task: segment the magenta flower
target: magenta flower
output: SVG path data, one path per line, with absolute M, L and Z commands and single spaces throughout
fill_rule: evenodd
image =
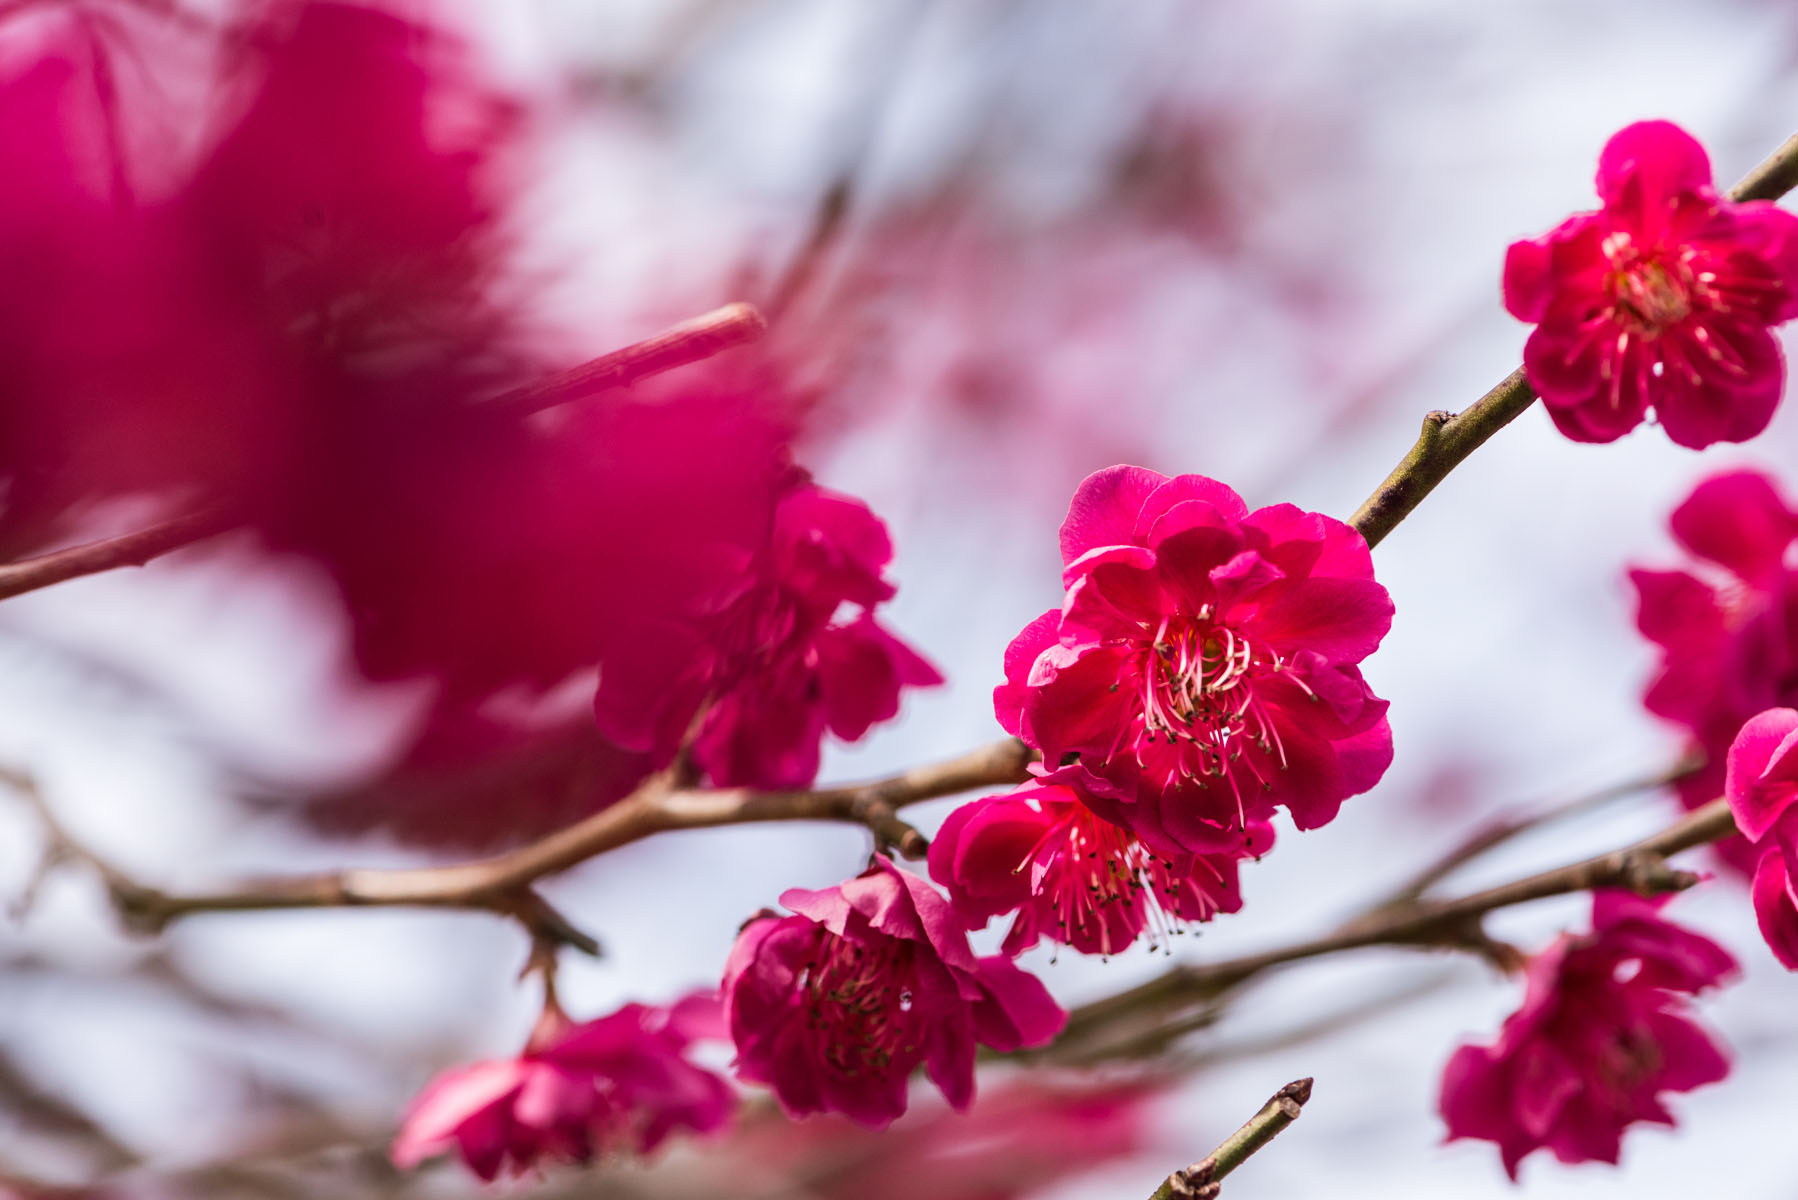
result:
M 1343 799 L 1373 787 L 1393 758 L 1385 702 L 1373 696 L 1356 665 L 1379 645 L 1394 612 L 1387 591 L 1375 581 L 1367 545 L 1354 528 L 1285 504 L 1251 511 L 1229 487 L 1197 475 L 1169 478 L 1138 467 L 1116 466 L 1082 481 L 1061 530 L 1066 604 L 1029 624 L 1005 652 L 1006 683 L 994 691 L 999 722 L 1056 764 L 1078 760 L 1075 776 L 1101 815 L 1127 826 L 1159 853 L 1244 853 L 1252 826 L 1284 804 L 1301 830 L 1323 825 L 1335 816 Z
M 701 992 L 666 1010 L 633 1003 L 606 1017 L 575 1025 L 551 1005 L 523 1053 L 516 1058 L 482 1062 L 448 1071 L 433 1079 L 411 1104 L 390 1152 L 397 1166 L 410 1167 L 436 1153 L 454 1149 L 482 1180 L 491 1180 L 503 1170 L 521 1174 L 543 1158 L 586 1162 L 601 1152 L 650 1153 L 678 1128 L 706 1134 L 725 1125 L 736 1097 L 724 1079 L 687 1061 L 686 1050 L 694 1040 L 722 1038 L 717 996 Z
M 1003 955 L 976 959 L 951 905 L 925 883 L 879 855 L 866 873 L 839 886 L 817 891 L 791 889 L 780 898 L 797 916 L 763 916 L 744 926 L 727 964 L 722 987 L 729 1030 L 737 1049 L 738 1076 L 770 1085 L 784 1110 L 793 1117 L 835 1110 L 868 1127 L 883 1128 L 906 1110 L 908 1077 L 920 1063 L 953 1107 L 964 1110 L 973 1099 L 976 1042 L 1003 1052 L 1046 1044 L 1067 1019 L 1040 982 Z
M 1745 724 L 1728 752 L 1725 792 L 1739 830 L 1753 848 L 1756 860 L 1751 897 L 1762 934 L 1777 959 L 1789 969 L 1798 970 L 1798 829 L 1798 710 L 1777 707 L 1754 717 Z
M 1631 577 L 1639 595 L 1638 628 L 1662 648 L 1662 664 L 1644 699 L 1648 710 L 1689 730 L 1693 746 L 1707 758 L 1705 768 L 1679 782 L 1679 797 L 1689 809 L 1714 799 L 1723 792 L 1726 754 L 1746 720 L 1771 707 L 1798 707 L 1798 572 L 1786 565 L 1787 552 L 1798 529 L 1798 519 L 1767 475 L 1741 470 L 1704 479 L 1671 516 L 1672 532 L 1698 562 L 1685 571 L 1632 570 Z M 1724 859 L 1746 873 L 1754 868 L 1758 853 L 1733 837 L 1718 845 Z
M 893 552 L 885 527 L 862 502 L 805 482 L 790 489 L 777 506 L 764 550 L 737 571 L 738 586 L 697 619 L 660 621 L 606 661 L 594 706 L 602 732 L 627 750 L 652 752 L 663 761 L 673 754 L 699 706 L 710 703 L 694 744 L 694 762 L 716 786 L 806 787 L 818 773 L 821 740 L 826 730 L 847 741 L 860 739 L 872 725 L 897 715 L 902 688 L 942 683 L 937 669 L 879 624 L 872 610 L 895 593 L 883 574 Z
M 1507 251 L 1503 284 L 1505 305 L 1514 317 L 1536 325 L 1525 346 L 1525 372 L 1558 427 L 1568 438 L 1588 442 L 1611 442 L 1639 424 L 1651 407 L 1672 441 L 1691 448 L 1751 439 L 1766 427 L 1781 395 L 1784 371 L 1781 353 L 1768 328 L 1798 315 L 1798 218 L 1767 202 L 1734 203 L 1715 192 L 1706 151 L 1686 133 L 1666 121 L 1634 123 L 1610 138 L 1601 155 L 1596 182 L 1603 208 L 1575 215 L 1541 238 L 1516 242 Z
M 1012 956 L 1034 946 L 1041 936 L 1088 954 L 1113 954 L 1130 946 L 1147 928 L 1155 939 L 1178 931 L 1185 922 L 1207 922 L 1218 913 L 1239 911 L 1238 855 L 1225 853 L 1158 856 L 1127 830 L 1097 816 L 1071 787 L 1030 783 L 1008 795 L 988 797 L 960 807 L 949 816 L 932 843 L 929 856 L 930 876 L 945 889 L 967 929 L 982 929 L 992 917 L 1017 913 L 1001 949 Z M 1251 825 L 1245 855 L 1259 857 L 1273 844 L 1273 830 L 1263 821 Z
M 1515 1180 L 1519 1161 L 1537 1149 L 1548 1148 L 1563 1162 L 1618 1161 L 1623 1131 L 1635 1121 L 1675 1124 L 1660 1098 L 1663 1092 L 1684 1092 L 1725 1078 L 1730 1065 L 1724 1051 L 1704 1028 L 1692 1021 L 1684 997 L 1727 981 L 1737 970 L 1732 956 L 1710 939 L 1662 920 L 1657 912 L 1666 897 L 1651 902 L 1620 891 L 1594 894 L 1593 933 L 1581 936 L 1564 935 L 1528 963 L 1524 1005 L 1507 1019 L 1495 1044 L 1461 1046 L 1450 1059 L 1443 1077 L 1440 1106 L 1450 1139 L 1475 1138 L 1497 1143 L 1507 1173 Z

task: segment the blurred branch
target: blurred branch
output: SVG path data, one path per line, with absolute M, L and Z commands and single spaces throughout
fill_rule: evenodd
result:
M 1370 908 L 1370 913 L 1392 911 L 1414 901 L 1457 870 L 1512 840 L 1535 829 L 1596 810 L 1615 801 L 1675 783 L 1702 770 L 1706 760 L 1700 752 L 1684 756 L 1670 767 L 1634 779 L 1626 780 L 1520 817 L 1502 817 L 1480 828 Z
M 799 820 L 847 822 L 867 826 L 878 840 L 916 858 L 928 847 L 921 835 L 896 816 L 902 806 L 987 786 L 1016 783 L 1024 779 L 1031 752 L 1009 737 L 957 758 L 876 781 L 832 789 L 758 792 L 745 789 L 688 790 L 671 787 L 667 773 L 652 776 L 630 796 L 574 825 L 509 852 L 464 863 L 422 868 L 358 869 L 248 881 L 233 888 L 207 893 L 179 894 L 148 887 L 76 842 L 60 825 L 29 778 L 0 770 L 0 779 L 12 784 L 32 805 L 49 833 L 51 862 L 79 861 L 99 874 L 127 927 L 151 934 L 192 913 L 328 907 L 401 906 L 482 909 L 516 918 L 533 934 L 597 953 L 597 947 L 531 889 L 533 883 L 602 853 L 661 832 L 757 822 Z
M 1313 1078 L 1307 1077 L 1288 1084 L 1272 1096 L 1262 1109 L 1208 1156 L 1191 1166 L 1172 1173 L 1152 1195 L 1150 1200 L 1213 1200 L 1219 1193 L 1221 1180 L 1269 1142 L 1302 1114 L 1302 1107 L 1312 1095 Z
M 1419 437 L 1407 455 L 1350 519 L 1371 547 L 1378 544 L 1455 468 L 1483 443 L 1530 407 L 1537 398 L 1520 367 L 1468 408 L 1457 414 L 1437 410 L 1426 415 Z M 1798 135 L 1791 137 L 1727 193 L 1735 202 L 1776 199 L 1798 185 Z
M 500 395 L 493 403 L 511 405 L 522 415 L 630 385 L 645 378 L 704 359 L 759 338 L 767 325 L 754 305 L 734 302 L 542 381 Z M 130 533 L 0 565 L 0 600 L 72 579 L 127 566 L 141 566 L 169 552 L 228 530 L 236 522 L 225 510 L 209 508 Z
M 1481 928 L 1482 918 L 1492 911 L 1548 897 L 1605 888 L 1624 888 L 1647 896 L 1685 889 L 1698 881 L 1698 875 L 1670 867 L 1666 860 L 1677 853 L 1730 836 L 1737 831 L 1726 801 L 1719 799 L 1693 812 L 1660 833 L 1618 850 L 1457 898 L 1438 901 L 1419 900 L 1395 909 L 1376 908 L 1325 936 L 1265 952 L 1207 964 L 1180 965 L 1143 984 L 1074 1010 L 1063 1034 L 1048 1052 L 1053 1055 L 1082 1055 L 1082 1042 L 1098 1031 L 1141 1014 L 1158 1014 L 1208 1002 L 1264 973 L 1300 961 L 1376 945 L 1474 951 L 1505 965 L 1510 949 L 1486 937 Z
M 585 399 L 601 392 L 629 386 L 645 378 L 715 356 L 731 348 L 758 340 L 768 325 L 760 312 L 751 304 L 736 301 L 676 325 L 652 337 L 594 359 L 549 378 L 502 394 L 492 402 L 513 407 L 520 413 L 531 413 L 562 404 Z

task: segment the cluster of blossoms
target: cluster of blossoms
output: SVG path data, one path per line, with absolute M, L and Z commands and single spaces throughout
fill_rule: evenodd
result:
M 1728 1073 L 1728 1059 L 1713 1037 L 1690 1018 L 1685 998 L 1729 980 L 1737 971 L 1733 958 L 1715 942 L 1659 918 L 1660 901 L 1646 901 L 1625 893 L 1599 892 L 1594 897 L 1591 934 L 1563 936 L 1528 962 L 1525 999 L 1492 1045 L 1464 1045 L 1452 1056 L 1443 1077 L 1440 1107 L 1450 1139 L 1475 1138 L 1497 1143 L 1507 1172 L 1515 1179 L 1519 1162 L 1531 1152 L 1547 1147 L 1563 1162 L 1618 1161 L 1622 1132 L 1633 1122 L 1674 1123 L 1659 1097 L 1721 1080 Z
M 1688 134 L 1666 121 L 1633 124 L 1612 137 L 1601 154 L 1596 181 L 1603 208 L 1571 217 L 1541 238 L 1516 242 L 1507 253 L 1503 277 L 1505 305 L 1513 316 L 1536 325 L 1524 348 L 1525 373 L 1563 435 L 1584 442 L 1611 442 L 1639 425 L 1650 409 L 1673 442 L 1692 448 L 1750 439 L 1766 428 L 1781 396 L 1785 372 L 1779 346 L 1767 329 L 1798 316 L 1798 218 L 1767 202 L 1733 203 L 1715 191 L 1707 153 Z

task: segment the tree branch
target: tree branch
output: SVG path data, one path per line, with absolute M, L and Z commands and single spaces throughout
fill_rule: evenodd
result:
M 1440 411 L 1426 415 L 1420 436 L 1408 454 L 1349 520 L 1373 547 L 1394 529 L 1451 471 L 1494 434 L 1530 407 L 1536 398 L 1521 367 L 1458 415 Z M 1735 201 L 1778 199 L 1798 184 L 1798 135 L 1791 137 L 1727 193 Z
M 597 946 L 573 928 L 530 888 L 533 883 L 598 855 L 657 833 L 754 822 L 804 820 L 847 822 L 867 826 L 878 840 L 918 856 L 928 847 L 917 831 L 899 821 L 895 811 L 906 805 L 983 787 L 1019 783 L 1032 754 L 1016 739 L 1004 739 L 952 760 L 913 769 L 885 779 L 831 789 L 757 792 L 746 789 L 689 790 L 670 787 L 667 774 L 654 776 L 626 798 L 584 820 L 510 852 L 462 863 L 420 868 L 364 868 L 253 880 L 215 892 L 173 893 L 146 886 L 72 839 L 41 800 L 28 778 L 0 773 L 30 800 L 50 835 L 54 860 L 82 862 L 99 874 L 128 928 L 155 934 L 177 919 L 197 913 L 331 907 L 398 906 L 483 909 L 521 920 L 533 933 L 596 952 Z
M 1615 886 L 1647 895 L 1683 890 L 1698 881 L 1698 875 L 1670 867 L 1665 860 L 1677 853 L 1730 836 L 1737 831 L 1726 801 L 1719 799 L 1689 814 L 1658 834 L 1618 850 L 1453 899 L 1415 902 L 1395 910 L 1374 910 L 1328 935 L 1257 954 L 1211 963 L 1177 966 L 1146 983 L 1073 1010 L 1065 1031 L 1048 1052 L 1055 1056 L 1104 1057 L 1110 1050 L 1082 1047 L 1097 1032 L 1140 1013 L 1154 1014 L 1212 1000 L 1263 973 L 1301 961 L 1370 946 L 1405 946 L 1428 949 L 1471 949 L 1487 954 L 1492 946 L 1480 931 L 1481 919 L 1489 912 L 1543 898 Z
M 1312 1095 L 1313 1078 L 1307 1077 L 1284 1086 L 1248 1121 L 1207 1157 L 1170 1175 L 1152 1195 L 1149 1200 L 1212 1200 L 1219 1195 L 1221 1180 L 1263 1147 L 1301 1115 L 1302 1107 Z
M 514 405 L 520 415 L 587 398 L 717 354 L 760 337 L 767 324 L 754 306 L 734 302 L 542 381 L 500 395 L 492 403 Z M 177 549 L 229 530 L 236 522 L 225 509 L 210 509 L 192 513 L 134 532 L 0 565 L 0 600 L 76 578 L 127 566 L 140 566 Z

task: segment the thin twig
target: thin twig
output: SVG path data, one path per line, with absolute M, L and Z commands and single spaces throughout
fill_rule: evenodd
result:
M 848 822 L 868 827 L 879 841 L 896 842 L 902 851 L 923 852 L 922 836 L 896 818 L 897 808 L 982 787 L 1016 783 L 1024 779 L 1031 753 L 1016 739 L 1005 739 L 962 756 L 864 784 L 819 790 L 755 791 L 744 789 L 683 790 L 669 787 L 666 776 L 653 777 L 630 796 L 584 820 L 513 851 L 463 863 L 417 868 L 366 868 L 253 880 L 218 891 L 178 894 L 146 886 L 69 838 L 25 778 L 0 772 L 32 801 L 50 834 L 55 856 L 82 861 L 100 875 L 127 926 L 149 934 L 194 913 L 329 907 L 388 906 L 467 908 L 498 912 L 524 922 L 534 934 L 550 936 L 592 952 L 598 949 L 530 889 L 534 883 L 597 855 L 657 833 L 755 822 L 801 820 Z
M 1417 441 L 1398 466 L 1349 520 L 1363 535 L 1370 547 L 1378 544 L 1455 468 L 1483 443 L 1531 406 L 1536 398 L 1521 367 L 1459 415 L 1441 411 L 1428 413 Z M 1736 201 L 1776 199 L 1798 185 L 1798 138 L 1798 134 L 1786 141 L 1728 193 Z
M 1481 919 L 1492 911 L 1548 897 L 1604 888 L 1625 888 L 1647 896 L 1685 889 L 1699 880 L 1696 874 L 1671 868 L 1665 861 L 1674 854 L 1733 835 L 1737 831 L 1726 801 L 1719 799 L 1689 814 L 1660 833 L 1618 850 L 1450 900 L 1424 901 L 1356 922 L 1325 936 L 1254 954 L 1207 964 L 1182 964 L 1143 984 L 1074 1010 L 1056 1047 L 1057 1053 L 1078 1053 L 1094 1032 L 1140 1012 L 1157 1013 L 1208 1002 L 1262 974 L 1297 962 L 1366 947 L 1395 946 L 1429 949 L 1469 949 L 1488 954 L 1491 945 L 1480 932 Z
M 1256 1114 L 1207 1157 L 1189 1167 L 1173 1172 L 1152 1195 L 1150 1200 L 1212 1200 L 1219 1194 L 1221 1181 L 1298 1118 L 1312 1093 L 1313 1078 L 1307 1077 L 1288 1084 L 1273 1095 Z
M 737 301 L 683 322 L 647 339 L 599 357 L 538 382 L 504 393 L 493 401 L 524 414 L 587 398 L 605 391 L 629 386 L 644 378 L 711 357 L 760 338 L 768 324 L 754 305 Z
M 1670 785 L 1701 771 L 1706 759 L 1698 752 L 1681 758 L 1671 766 L 1644 776 L 1619 782 L 1586 794 L 1520 816 L 1500 818 L 1480 828 L 1390 892 L 1385 899 L 1369 907 L 1369 914 L 1392 911 L 1418 899 L 1454 872 L 1525 833 L 1599 809 L 1615 801 Z
M 633 384 L 641 379 L 710 357 L 760 337 L 767 325 L 758 311 L 748 303 L 733 303 L 675 326 L 645 340 L 607 354 L 545 380 L 498 396 L 493 403 L 514 405 L 521 415 Z M 127 566 L 140 566 L 170 552 L 228 530 L 237 522 L 223 509 L 209 509 L 178 517 L 148 528 L 0 565 L 0 600 L 72 579 Z

